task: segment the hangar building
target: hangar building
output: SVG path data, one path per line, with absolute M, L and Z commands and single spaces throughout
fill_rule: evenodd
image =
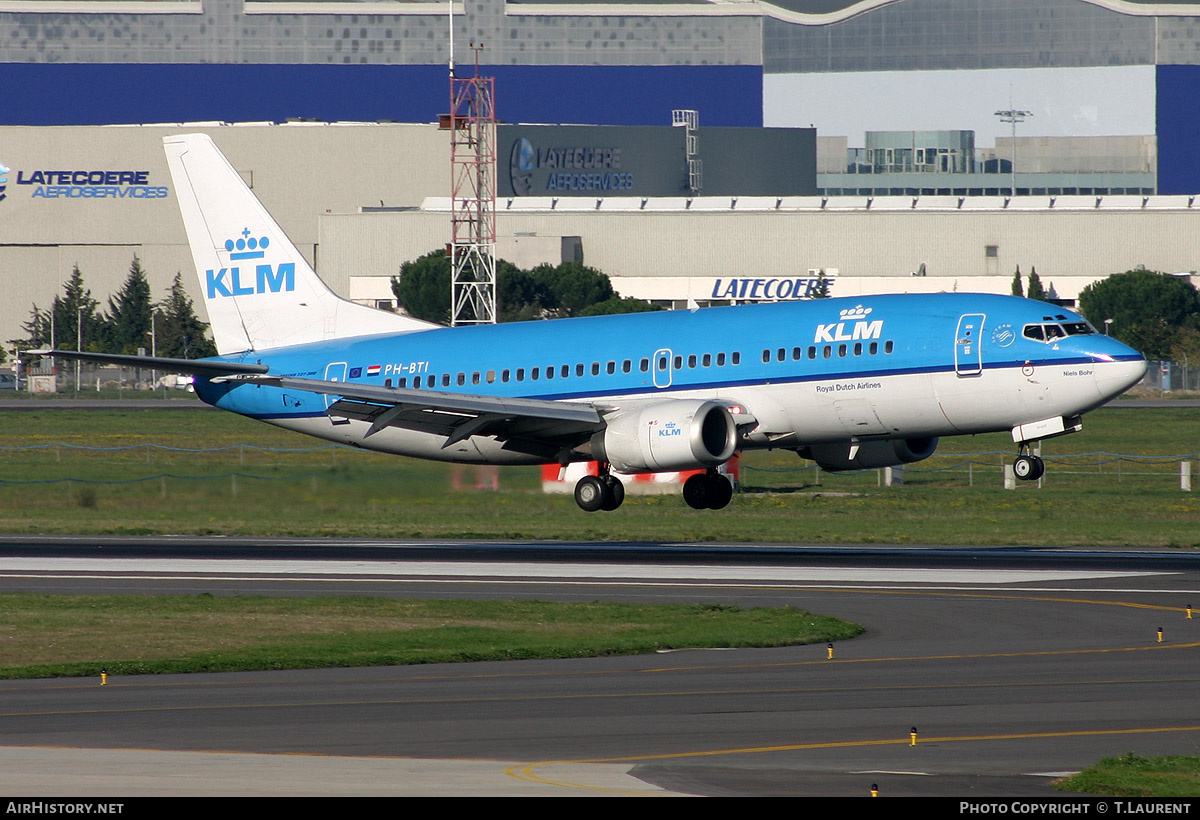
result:
M 453 4 L 457 63 L 479 62 L 497 81 L 497 110 L 505 123 L 566 123 L 666 129 L 673 109 L 698 110 L 705 184 L 677 188 L 504 191 L 498 206 L 501 255 L 577 256 L 611 274 L 622 293 L 674 303 L 794 297 L 816 271 L 835 276 L 834 295 L 896 290 L 1007 290 L 1014 270 L 1033 268 L 1065 300 L 1099 276 L 1137 266 L 1186 273 L 1198 268 L 1193 214 L 1200 185 L 1200 158 L 1192 138 L 1200 121 L 1200 3 L 1106 0 L 805 0 L 629 3 L 462 0 Z M 448 108 L 446 2 L 279 2 L 259 0 L 0 0 L 0 166 L 0 266 L 0 281 L 10 296 L 0 308 L 0 338 L 13 338 L 33 303 L 46 305 L 77 262 L 97 298 L 118 288 L 135 252 L 151 272 L 156 297 L 189 262 L 160 144 L 163 134 L 207 130 L 336 291 L 375 303 L 389 299 L 386 283 L 401 262 L 444 244 L 448 233 L 449 143 L 432 123 Z M 979 180 L 957 179 L 941 134 L 972 132 Z M 554 147 L 615 148 L 614 138 L 598 129 L 586 138 L 553 137 Z M 1036 175 L 1063 167 L 1096 183 L 1038 185 Z M 931 135 L 919 162 L 893 135 Z M 721 129 L 765 128 L 761 143 L 722 134 Z M 501 130 L 502 182 L 509 150 L 523 137 Z M 71 195 L 71 188 L 116 188 L 101 196 Z M 642 146 L 629 130 L 617 142 Z

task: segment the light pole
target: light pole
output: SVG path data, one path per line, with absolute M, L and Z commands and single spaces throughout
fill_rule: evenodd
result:
M 77 310 L 77 352 L 82 352 L 82 319 L 84 308 L 80 306 Z M 76 363 L 76 382 L 75 391 L 77 395 L 80 390 L 80 380 L 81 376 L 80 369 L 81 363 L 77 358 Z
M 151 330 L 145 335 L 149 335 L 151 340 L 151 356 L 157 358 L 156 343 L 156 311 L 151 310 Z M 152 373 L 151 390 L 153 390 L 157 380 L 157 372 L 156 368 L 152 368 Z
M 1024 121 L 1026 117 L 1034 116 L 1031 111 L 1011 109 L 996 111 L 994 115 L 999 117 L 1002 122 L 1011 124 L 1011 179 L 1010 188 L 1012 197 L 1016 197 L 1016 186 L 1015 182 L 1016 176 L 1016 124 Z

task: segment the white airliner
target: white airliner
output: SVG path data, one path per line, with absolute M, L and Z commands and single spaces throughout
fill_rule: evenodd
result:
M 165 138 L 166 153 L 219 355 L 199 362 L 57 351 L 53 355 L 194 373 L 196 393 L 211 405 L 331 441 L 408 456 L 475 464 L 539 464 L 597 460 L 601 474 L 580 479 L 575 499 L 584 511 L 617 509 L 625 491 L 614 474 L 704 469 L 684 483 L 683 496 L 690 507 L 720 509 L 730 502 L 732 486 L 716 469 L 741 449 L 789 449 L 831 471 L 879 467 L 919 461 L 933 454 L 940 436 L 1011 430 L 1017 450 L 1015 474 L 1033 480 L 1045 469 L 1030 443 L 1081 429 L 1080 415 L 1112 399 L 1142 379 L 1147 363 L 1136 351 L 1096 331 L 1078 315 L 1045 302 L 978 294 L 896 295 L 777 303 L 631 315 L 446 328 L 344 301 L 326 287 L 210 140 L 202 134 Z

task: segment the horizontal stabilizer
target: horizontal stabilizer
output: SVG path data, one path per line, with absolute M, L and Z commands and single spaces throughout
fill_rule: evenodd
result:
M 161 370 L 167 372 L 210 376 L 266 374 L 269 368 L 265 365 L 207 360 L 195 360 L 161 357 L 84 352 L 65 350 L 30 350 L 22 352 L 24 356 L 52 357 L 89 362 Z

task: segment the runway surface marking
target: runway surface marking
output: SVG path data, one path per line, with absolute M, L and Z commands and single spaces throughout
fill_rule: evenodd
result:
M 232 572 L 250 576 L 342 576 L 459 577 L 484 575 L 489 578 L 626 579 L 807 581 L 812 582 L 848 581 L 894 583 L 983 583 L 1000 584 L 1144 577 L 1174 573 L 1147 571 L 893 568 L 735 566 L 682 564 L 658 565 L 606 563 L 600 564 L 525 562 L 290 561 L 178 559 L 0 558 L 0 574 L 39 572 L 54 573 L 137 573 L 139 578 L 155 574 L 191 573 L 201 577 Z
M 586 788 L 588 787 L 536 774 L 539 769 L 561 765 L 574 766 L 592 764 L 680 759 L 828 749 L 910 745 L 910 737 L 856 741 L 843 741 L 713 750 L 604 758 L 542 761 L 509 767 L 505 772 L 516 780 L 546 784 L 557 784 L 566 787 Z M 968 736 L 921 737 L 920 745 L 992 741 L 1046 739 L 1070 737 L 1091 737 L 1200 731 L 1200 725 L 1133 728 L 1123 729 L 1020 733 Z
M 857 686 L 812 686 L 678 690 L 530 695 L 509 695 L 490 697 L 433 697 L 312 700 L 253 704 L 229 703 L 178 706 L 168 705 L 126 707 L 37 710 L 13 710 L 0 712 L 0 718 L 188 712 L 219 712 L 331 707 L 409 706 L 434 704 L 552 702 L 644 698 L 710 697 L 717 695 L 782 695 L 909 690 L 913 691 L 1035 688 L 1049 688 L 1067 686 L 1116 686 L 1134 684 L 1163 684 L 1182 685 L 1200 682 L 1197 676 L 1032 681 L 990 681 L 979 683 L 950 683 L 888 684 Z M 845 661 L 816 661 L 763 666 L 831 666 L 837 663 L 861 663 L 957 659 L 965 660 L 983 657 L 1020 657 L 1026 652 L 984 656 L 932 656 L 925 658 L 882 658 Z M 1081 654 L 1117 651 L 1162 651 L 1166 649 L 1195 649 L 1200 643 L 1170 647 L 1117 650 L 1081 650 L 1058 653 L 1052 652 L 1027 653 L 1031 655 Z M 156 684 L 124 686 L 121 680 L 110 680 L 109 688 L 113 690 L 127 688 L 161 688 Z M 706 667 L 647 670 L 653 672 L 700 671 Z M 46 691 L 45 687 L 29 687 L 27 691 Z M 3 689 L 10 694 L 23 688 Z M 719 667 L 726 670 L 740 667 Z

